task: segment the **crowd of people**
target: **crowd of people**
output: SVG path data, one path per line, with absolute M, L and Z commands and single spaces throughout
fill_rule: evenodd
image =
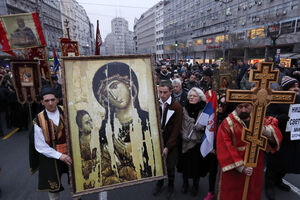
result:
M 168 179 L 168 188 L 167 199 L 174 199 L 174 185 L 176 170 L 182 175 L 183 182 L 181 192 L 186 194 L 190 192 L 192 196 L 197 196 L 201 177 L 209 176 L 208 182 L 209 188 L 205 200 L 220 199 L 242 199 L 244 188 L 244 183 L 247 176 L 251 177 L 247 199 L 260 199 L 263 186 L 263 177 L 265 177 L 265 190 L 267 198 L 271 200 L 276 199 L 275 186 L 284 191 L 290 191 L 290 187 L 283 182 L 283 177 L 289 173 L 300 173 L 300 159 L 294 159 L 293 155 L 300 153 L 300 140 L 290 140 L 290 132 L 286 132 L 286 125 L 289 119 L 288 113 L 290 105 L 274 104 L 268 107 L 267 116 L 264 120 L 263 135 L 268 138 L 268 150 L 265 154 L 266 160 L 264 162 L 264 151 L 259 153 L 257 168 L 253 168 L 244 165 L 244 157 L 247 144 L 241 140 L 242 130 L 249 126 L 252 104 L 248 103 L 235 104 L 226 102 L 225 93 L 218 96 L 217 119 L 215 123 L 215 135 L 214 148 L 208 155 L 204 156 L 200 153 L 200 147 L 205 136 L 205 127 L 197 122 L 212 93 L 212 84 L 214 71 L 218 69 L 218 65 L 200 64 L 196 63 L 192 65 L 182 63 L 177 65 L 161 65 L 156 68 L 156 77 L 160 108 L 160 117 L 163 141 L 162 155 L 166 160 Z M 35 159 L 43 159 L 43 166 L 52 166 L 53 160 L 58 160 L 56 168 L 44 168 L 43 170 L 51 170 L 52 174 L 43 173 L 40 177 L 39 188 L 49 190 L 49 199 L 57 199 L 57 193 L 62 190 L 58 175 L 66 171 L 67 165 L 71 165 L 72 161 L 67 154 L 65 146 L 65 138 L 59 141 L 60 147 L 50 141 L 45 130 L 49 127 L 43 128 L 43 119 L 47 123 L 53 123 L 53 127 L 59 132 L 64 133 L 61 122 L 63 111 L 58 105 L 62 100 L 61 86 L 57 81 L 57 77 L 52 77 L 52 87 L 43 79 L 43 89 L 41 93 L 41 102 L 45 109 L 39 104 L 32 104 L 30 108 L 25 104 L 19 104 L 16 97 L 11 72 L 6 68 L 0 68 L 1 81 L 0 86 L 0 117 L 5 117 L 6 128 L 15 127 L 22 129 L 28 129 L 29 122 L 28 116 L 29 108 L 33 116 L 37 116 L 34 120 L 34 130 L 31 140 L 33 147 L 31 164 L 37 168 Z M 273 90 L 292 91 L 297 92 L 295 104 L 299 103 L 300 60 L 297 67 L 287 68 L 283 64 L 275 65 L 279 72 L 279 81 L 270 85 Z M 255 86 L 249 81 L 249 71 L 257 68 L 256 64 L 250 66 L 239 60 L 229 65 L 237 72 L 235 89 L 249 90 Z M 159 180 L 152 192 L 154 196 L 160 195 L 162 191 L 164 180 Z M 46 178 L 59 183 L 56 188 L 47 188 Z M 4 136 L 3 129 L 0 125 L 0 137 Z M 263 170 L 265 163 L 267 167 L 266 174 Z M 219 183 L 218 191 L 216 188 L 217 178 Z M 192 186 L 188 183 L 192 179 Z
M 23 130 L 28 130 L 30 121 L 29 116 L 31 111 L 31 116 L 34 116 L 44 108 L 38 103 L 32 102 L 30 106 L 26 102 L 25 104 L 21 104 L 18 102 L 12 74 L 10 68 L 0 67 L 0 113 L 5 113 L 0 115 L 0 120 L 5 121 L 5 124 L 0 123 L 0 137 L 4 136 L 4 129 L 3 125 L 5 125 L 6 129 L 10 129 L 14 127 L 18 128 L 22 131 Z M 62 92 L 61 83 L 59 85 L 57 76 L 54 75 L 51 77 L 52 81 L 52 87 L 57 91 L 59 98 L 61 106 L 62 104 Z M 41 84 L 42 82 L 42 87 L 50 86 L 50 81 L 45 80 L 42 76 Z
M 275 186 L 284 191 L 290 191 L 290 187 L 283 182 L 283 177 L 288 173 L 299 173 L 300 161 L 292 158 L 293 153 L 300 152 L 300 140 L 291 141 L 290 132 L 285 131 L 288 118 L 289 104 L 272 104 L 268 109 L 264 124 L 263 135 L 268 138 L 268 150 L 265 154 L 267 158 L 264 162 L 264 152 L 259 152 L 257 167 L 253 168 L 244 165 L 244 159 L 246 144 L 241 138 L 243 128 L 249 127 L 250 117 L 252 107 L 251 103 L 227 103 L 225 93 L 218 95 L 218 101 L 217 118 L 215 126 L 215 141 L 214 149 L 205 157 L 201 155 L 200 148 L 206 129 L 197 122 L 212 92 L 212 81 L 214 71 L 218 69 L 217 65 L 197 64 L 191 65 L 187 64 L 181 65 L 162 65 L 157 68 L 157 79 L 161 117 L 161 126 L 163 131 L 164 145 L 163 154 L 166 158 L 168 175 L 168 188 L 167 199 L 172 199 L 174 194 L 174 178 L 175 170 L 182 174 L 183 181 L 181 191 L 186 194 L 190 190 L 192 196 L 197 196 L 200 177 L 209 176 L 209 190 L 204 200 L 219 199 L 242 199 L 246 175 L 251 177 L 248 190 L 247 199 L 260 199 L 263 186 L 263 179 L 265 175 L 265 192 L 268 200 L 276 199 Z M 279 72 L 278 82 L 270 85 L 273 90 L 292 91 L 297 93 L 295 104 L 299 103 L 300 60 L 297 67 L 286 68 L 284 62 L 274 66 Z M 257 68 L 257 63 L 249 66 L 239 59 L 236 64 L 230 63 L 231 68 L 237 72 L 236 83 L 233 89 L 249 90 L 255 86 L 249 79 L 249 70 Z M 163 182 L 159 181 L 153 191 L 153 195 L 158 196 L 162 190 Z M 168 121 L 164 120 L 170 110 L 173 114 Z M 218 167 L 220 172 L 218 176 L 218 191 L 216 191 L 216 184 Z M 192 188 L 189 187 L 189 179 L 192 179 Z M 264 164 L 267 168 L 264 176 Z

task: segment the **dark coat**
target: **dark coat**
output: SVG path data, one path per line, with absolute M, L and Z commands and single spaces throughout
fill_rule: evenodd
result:
M 200 88 L 200 86 L 198 82 L 191 82 L 188 80 L 184 82 L 182 87 L 187 93 L 191 88 L 195 87 Z
M 171 78 L 171 74 L 172 73 L 168 72 L 165 74 L 164 75 L 161 71 L 159 74 L 160 75 L 158 75 L 160 80 L 170 80 Z
M 179 135 L 181 128 L 182 124 L 183 110 L 181 105 L 176 101 L 172 97 L 172 101 L 170 105 L 168 105 L 164 111 L 164 113 L 165 113 L 163 121 L 167 121 L 166 117 L 169 110 L 169 113 L 173 112 L 172 116 L 169 119 L 165 125 L 166 126 L 162 126 L 162 131 L 164 147 L 167 147 L 169 151 L 176 147 L 176 149 L 179 141 Z M 160 107 L 160 114 L 161 112 L 162 111 Z
M 273 154 L 269 154 L 268 157 L 268 165 L 276 166 L 277 169 L 281 169 L 286 173 L 300 173 L 300 159 L 294 159 L 297 157 L 294 157 L 300 154 L 300 140 L 291 141 L 290 138 L 290 132 L 286 132 L 286 125 L 289 119 L 288 115 L 289 109 L 290 104 L 272 104 L 268 107 L 267 114 L 273 116 L 277 118 L 279 122 L 278 125 L 282 133 L 283 138 L 279 151 Z M 300 96 L 298 95 L 297 94 L 295 104 L 299 104 L 300 102 Z
M 182 93 L 180 97 L 180 101 L 179 102 L 182 107 L 184 107 L 188 102 L 187 96 L 187 92 L 186 91 L 182 89 Z M 172 99 L 173 97 L 174 93 L 173 95 L 172 93 Z
M 240 88 L 240 83 L 245 73 L 248 69 L 248 66 L 245 64 L 241 65 L 243 66 L 235 66 L 234 68 L 237 72 L 237 87 Z
M 8 99 L 9 91 L 6 87 L 0 86 L 0 112 L 5 112 L 7 109 Z

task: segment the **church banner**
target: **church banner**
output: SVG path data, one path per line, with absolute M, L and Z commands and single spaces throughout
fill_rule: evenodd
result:
M 37 47 L 35 48 L 28 48 L 24 50 L 25 58 L 25 59 L 30 60 L 38 60 L 39 62 L 39 66 L 41 74 L 47 81 L 50 81 L 51 77 L 50 70 L 49 71 L 48 57 L 46 47 Z
M 78 43 L 77 41 L 73 41 L 67 38 L 60 38 L 60 44 L 61 48 L 62 56 L 79 56 L 79 48 Z
M 73 160 L 73 165 L 71 169 L 71 184 L 74 197 L 89 193 L 102 191 L 146 182 L 164 178 L 166 174 L 165 162 L 162 158 L 162 141 L 160 129 L 157 95 L 154 79 L 152 63 L 152 57 L 148 55 L 138 56 L 103 56 L 81 57 L 63 57 L 63 80 L 64 104 L 67 116 L 66 121 L 69 152 Z
M 2 50 L 5 52 L 10 52 L 11 50 L 28 48 L 46 46 L 46 44 L 42 29 L 40 22 L 38 13 L 21 13 L 23 14 L 8 15 L 0 17 L 0 42 L 2 45 Z
M 32 103 L 33 101 L 38 102 L 40 101 L 40 96 L 39 96 L 41 88 L 41 84 L 40 73 L 38 63 L 38 61 L 33 61 L 20 60 L 16 61 L 11 62 L 13 78 L 17 96 L 19 103 L 23 104 L 27 102 Z

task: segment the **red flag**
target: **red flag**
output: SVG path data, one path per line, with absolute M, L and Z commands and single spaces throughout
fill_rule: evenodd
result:
M 102 44 L 102 39 L 100 34 L 99 25 L 99 20 L 97 20 L 97 24 L 96 37 L 96 44 L 95 51 L 95 55 L 100 55 L 100 47 Z

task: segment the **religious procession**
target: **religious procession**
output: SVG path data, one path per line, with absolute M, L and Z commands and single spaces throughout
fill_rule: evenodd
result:
M 266 50 L 264 57 L 251 59 L 251 51 L 260 52 L 259 47 L 248 48 L 242 58 L 224 46 L 211 57 L 212 51 L 220 47 L 210 45 L 206 37 L 206 51 L 203 58 L 200 52 L 185 53 L 179 38 L 173 36 L 165 55 L 158 53 L 140 53 L 138 43 L 135 52 L 128 54 L 117 53 L 111 54 L 107 53 L 111 47 L 107 38 L 103 42 L 100 33 L 101 22 L 97 21 L 95 33 L 86 34 L 93 37 L 88 45 L 82 45 L 82 38 L 73 38 L 73 21 L 66 18 L 62 23 L 64 28 L 62 36 L 50 35 L 42 12 L 0 13 L 0 151 L 0 199 L 22 199 L 77 200 L 150 199 L 257 200 L 299 199 L 300 150 L 300 56 L 296 53 L 284 53 L 287 49 L 275 44 L 280 34 Z M 159 1 L 152 9 L 164 10 L 177 1 Z M 112 20 L 112 30 L 119 31 L 118 24 L 123 20 L 118 17 Z M 300 20 L 295 18 L 294 31 L 297 32 Z M 137 39 L 137 35 L 124 41 L 125 48 L 131 45 L 125 41 Z M 57 3 L 62 7 L 67 5 L 63 0 Z M 284 25 L 285 21 L 280 23 L 281 32 Z M 278 27 L 273 24 L 275 35 Z M 191 6 L 201 4 L 196 1 Z M 219 1 L 223 5 L 229 2 Z

